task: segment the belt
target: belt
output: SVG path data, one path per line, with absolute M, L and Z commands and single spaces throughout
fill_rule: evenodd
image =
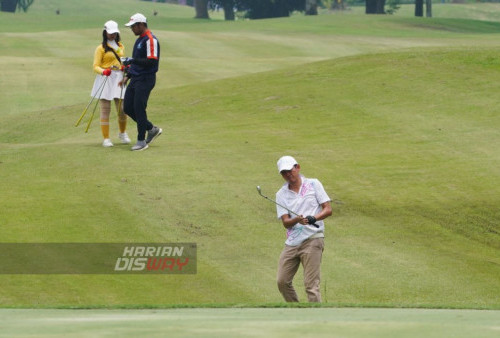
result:
M 324 233 L 320 232 L 322 233 L 317 233 L 310 237 L 308 238 L 311 239 L 320 238 L 324 238 Z

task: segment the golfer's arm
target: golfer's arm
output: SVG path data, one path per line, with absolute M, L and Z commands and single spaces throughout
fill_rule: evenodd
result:
M 101 61 L 102 59 L 104 54 L 103 49 L 102 47 L 98 46 L 95 51 L 94 55 L 93 68 L 94 72 L 98 74 L 102 74 L 104 68 L 101 67 Z
M 292 227 L 296 224 L 299 223 L 302 218 L 297 216 L 298 217 L 291 218 L 290 215 L 286 214 L 282 216 L 281 215 L 281 219 L 284 227 L 288 229 Z
M 153 67 L 155 67 L 158 63 L 158 59 L 150 58 L 134 58 L 132 62 L 134 64 L 150 68 Z
M 312 215 L 317 219 L 315 220 L 323 220 L 332 215 L 332 211 L 331 202 L 329 201 L 321 204 L 322 209 L 320 213 L 316 215 Z

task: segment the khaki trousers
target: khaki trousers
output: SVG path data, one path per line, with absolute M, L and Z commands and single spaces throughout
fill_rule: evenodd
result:
M 307 240 L 298 246 L 285 246 L 280 256 L 277 275 L 277 285 L 286 302 L 299 302 L 298 298 L 292 282 L 301 262 L 304 270 L 304 282 L 305 288 L 309 302 L 321 302 L 320 285 L 320 268 L 323 250 L 324 250 L 324 238 L 316 238 Z

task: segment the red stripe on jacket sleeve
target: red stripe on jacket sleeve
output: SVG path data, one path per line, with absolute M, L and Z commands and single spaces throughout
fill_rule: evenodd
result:
M 149 59 L 158 59 L 158 53 L 156 45 L 155 40 L 150 31 L 147 31 L 147 35 L 149 44 L 149 49 L 147 57 Z

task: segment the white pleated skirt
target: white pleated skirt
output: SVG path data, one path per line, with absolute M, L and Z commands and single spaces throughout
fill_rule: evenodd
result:
M 101 99 L 112 100 L 116 98 L 123 98 L 127 87 L 121 88 L 118 84 L 123 78 L 123 71 L 118 71 L 112 70 L 111 75 L 108 77 L 101 75 L 97 75 L 95 79 L 93 87 L 90 95 L 97 99 Z M 104 80 L 106 82 L 103 87 Z

